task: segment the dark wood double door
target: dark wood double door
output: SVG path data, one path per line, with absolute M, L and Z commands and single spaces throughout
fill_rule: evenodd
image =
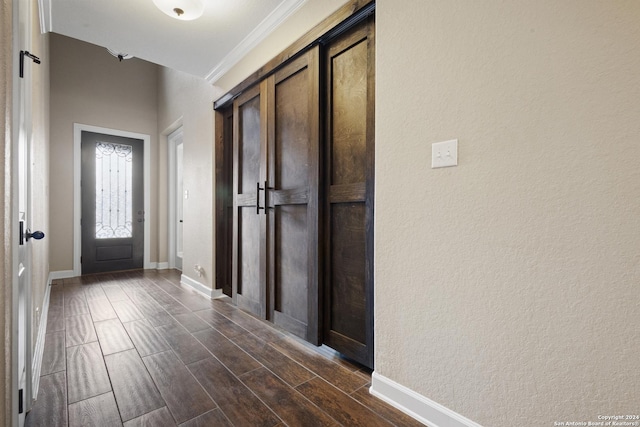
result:
M 324 343 L 367 366 L 373 367 L 373 109 L 374 93 L 373 22 L 349 31 L 326 46 L 317 45 L 237 97 L 233 103 L 232 122 L 233 145 L 233 186 L 231 272 L 232 296 L 238 306 L 317 345 Z

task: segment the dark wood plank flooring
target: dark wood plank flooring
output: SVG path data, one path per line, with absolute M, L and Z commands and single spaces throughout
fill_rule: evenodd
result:
M 317 348 L 239 310 L 226 299 L 209 300 L 179 284 L 180 272 L 173 270 L 159 271 L 134 271 L 85 276 L 54 281 L 51 291 L 47 330 L 38 399 L 26 418 L 26 427 L 125 426 L 266 426 L 421 426 L 418 422 L 369 394 L 370 372 L 325 348 Z

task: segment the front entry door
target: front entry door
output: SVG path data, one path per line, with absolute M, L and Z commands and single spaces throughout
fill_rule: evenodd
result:
M 82 164 L 81 168 L 82 226 L 82 274 L 143 268 L 144 243 L 143 150 L 143 140 L 82 131 L 81 142 Z

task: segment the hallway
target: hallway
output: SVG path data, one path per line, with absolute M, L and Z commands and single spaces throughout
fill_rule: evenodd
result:
M 180 273 L 174 270 L 139 270 L 53 281 L 51 289 L 46 337 L 38 399 L 26 420 L 27 426 L 164 426 L 298 426 L 329 425 L 360 426 L 416 426 L 421 424 L 369 394 L 370 373 L 351 363 L 338 357 L 330 349 L 313 347 L 287 335 L 237 309 L 223 299 L 209 300 L 179 285 Z

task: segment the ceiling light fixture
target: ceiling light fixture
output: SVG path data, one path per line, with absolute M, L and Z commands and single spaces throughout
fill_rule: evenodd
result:
M 204 5 L 202 0 L 153 0 L 153 3 L 165 14 L 179 20 L 194 20 L 202 16 L 204 12 Z

